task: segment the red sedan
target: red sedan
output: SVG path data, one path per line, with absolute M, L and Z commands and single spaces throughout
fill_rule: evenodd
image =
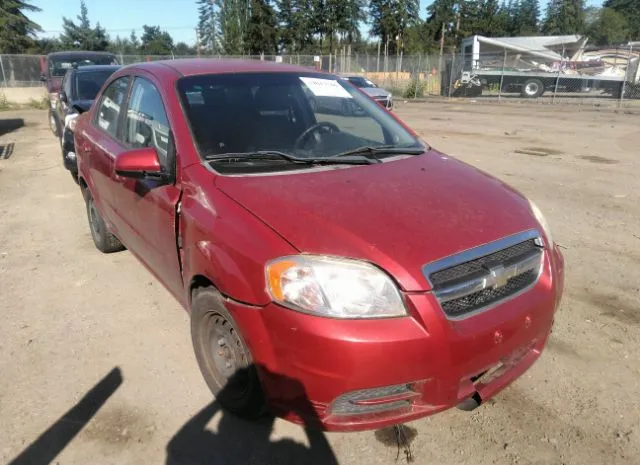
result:
M 400 423 L 453 407 L 473 409 L 511 383 L 533 364 L 547 342 L 563 287 L 563 258 L 539 209 L 522 195 L 497 180 L 428 146 L 399 120 L 345 80 L 298 67 L 260 62 L 178 60 L 125 66 L 108 80 L 90 111 L 79 118 L 75 133 L 80 181 L 94 244 L 105 253 L 128 248 L 191 314 L 193 345 L 203 376 L 219 402 L 229 410 L 248 417 L 260 415 L 264 406 L 292 421 L 315 423 L 328 430 L 362 430 Z

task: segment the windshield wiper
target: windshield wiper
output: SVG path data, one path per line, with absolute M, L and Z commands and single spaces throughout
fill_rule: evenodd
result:
M 362 156 L 356 156 L 359 154 L 346 155 L 338 160 L 333 157 L 301 158 L 283 152 L 267 150 L 269 151 L 240 152 L 234 153 L 208 154 L 203 157 L 207 161 L 216 162 L 220 161 L 235 162 L 241 162 L 258 160 L 263 161 L 268 161 L 272 160 L 311 165 L 324 164 L 344 164 L 361 165 L 370 164 L 378 162 L 377 160 Z
M 399 147 L 391 145 L 384 145 L 380 146 L 364 146 L 334 155 L 334 157 L 347 157 L 361 155 L 368 158 L 379 160 L 378 155 L 390 155 L 394 154 L 403 155 L 419 155 L 425 152 L 427 148 L 421 147 Z

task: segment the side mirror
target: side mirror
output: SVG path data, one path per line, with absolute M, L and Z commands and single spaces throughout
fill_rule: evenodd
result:
M 147 147 L 146 148 L 136 149 L 124 152 L 118 155 L 115 160 L 115 164 L 114 168 L 117 175 L 128 178 L 139 179 L 147 179 L 166 180 L 166 174 L 162 168 L 155 148 Z

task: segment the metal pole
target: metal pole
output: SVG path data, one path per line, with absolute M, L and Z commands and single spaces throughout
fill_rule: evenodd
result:
M 622 86 L 620 98 L 620 108 L 622 108 L 624 100 L 624 97 L 626 89 L 626 85 L 628 77 L 629 70 L 631 63 L 632 46 L 630 43 L 629 48 L 629 54 L 625 71 L 625 77 Z
M 498 98 L 500 102 L 501 100 L 501 94 L 504 81 L 504 73 L 506 65 L 507 59 L 507 51 L 508 50 L 504 49 L 504 54 L 503 65 L 501 73 L 501 76 L 499 88 L 499 93 Z
M 418 90 L 420 88 L 421 84 L 420 78 L 421 66 L 421 54 L 419 54 L 418 57 L 418 63 L 416 75 L 416 90 L 414 93 L 414 99 L 417 98 Z
M 381 41 L 379 38 L 378 42 L 377 51 L 377 57 L 376 72 L 379 73 L 380 69 L 380 51 Z
M 3 81 L 5 87 L 8 87 L 8 84 L 6 78 L 4 66 L 2 58 L 2 55 L 0 55 L 0 67 L 2 75 Z
M 564 43 L 563 45 L 562 55 L 561 59 L 560 64 L 558 68 L 558 73 L 556 81 L 553 95 L 552 99 L 552 103 L 555 103 L 555 100 L 559 83 L 560 75 L 565 54 Z
M 451 97 L 453 80 L 454 69 L 455 61 L 455 54 L 456 53 L 452 52 L 452 60 L 451 64 L 449 80 L 448 97 Z

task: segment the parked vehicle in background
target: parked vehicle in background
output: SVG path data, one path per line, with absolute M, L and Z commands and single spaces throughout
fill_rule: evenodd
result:
M 370 80 L 362 76 L 347 76 L 343 78 L 359 88 L 381 105 L 389 110 L 393 109 L 393 100 L 391 92 L 379 87 Z
M 118 65 L 119 63 L 115 54 L 106 52 L 80 51 L 66 51 L 51 53 L 41 58 L 40 63 L 41 75 L 41 79 L 44 83 L 49 96 L 49 122 L 51 130 L 55 135 L 59 135 L 59 129 L 56 125 L 54 114 L 55 108 L 57 101 L 57 95 L 61 87 L 62 79 L 67 71 L 75 65 Z
M 57 131 L 57 135 L 60 139 L 64 166 L 71 172 L 73 178 L 77 180 L 77 170 L 76 157 L 73 134 L 78 116 L 89 109 L 96 95 L 104 83 L 121 66 L 115 65 L 95 65 L 81 66 L 75 65 L 64 74 L 60 90 L 54 97 L 53 114 Z
M 461 57 L 457 61 L 463 68 L 446 71 L 453 73 L 453 88 L 444 93 L 456 96 L 480 96 L 485 88 L 496 87 L 502 91 L 518 93 L 524 98 L 538 98 L 547 91 L 560 92 L 591 92 L 597 90 L 619 98 L 624 91 L 625 96 L 640 95 L 637 91 L 640 87 L 640 55 L 625 48 L 614 50 L 587 49 L 588 37 L 579 35 L 519 37 L 487 37 L 476 35 L 463 39 L 460 47 Z M 444 83 L 449 82 L 445 75 Z
M 127 247 L 190 312 L 193 347 L 204 378 L 221 405 L 244 417 L 257 417 L 266 405 L 284 418 L 333 430 L 363 430 L 401 423 L 454 407 L 471 410 L 516 380 L 537 360 L 548 339 L 563 289 L 564 261 L 541 211 L 529 200 L 501 182 L 426 145 L 396 117 L 343 80 L 300 67 L 257 61 L 178 60 L 131 65 L 113 74 L 88 112 L 78 118 L 75 134 L 80 185 L 86 204 L 90 231 L 97 249 L 109 253 Z M 313 106 L 311 96 L 352 101 L 359 114 L 325 112 Z

